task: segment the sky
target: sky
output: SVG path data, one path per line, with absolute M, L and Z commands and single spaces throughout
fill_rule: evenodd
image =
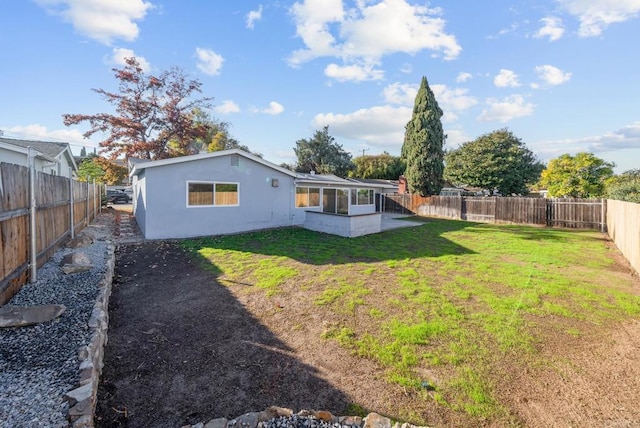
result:
M 640 0 L 500 0 L 484 1 L 341 0 L 255 1 L 205 0 L 2 0 L 0 15 L 2 64 L 0 68 L 0 129 L 6 137 L 70 142 L 76 154 L 84 144 L 90 151 L 100 143 L 99 135 L 87 140 L 81 136 L 89 126 L 64 127 L 62 114 L 112 112 L 111 106 L 91 89 L 118 90 L 113 68 L 122 68 L 125 58 L 135 56 L 146 71 L 154 75 L 175 66 L 202 83 L 202 96 L 215 98 L 211 116 L 229 123 L 232 136 L 271 162 L 293 164 L 295 141 L 308 138 L 328 124 L 329 134 L 353 156 L 400 153 L 406 123 L 410 120 L 414 99 L 422 77 L 426 77 L 444 114 L 445 148 L 450 150 L 495 130 L 507 128 L 544 162 L 566 153 L 589 152 L 616 165 L 616 173 L 640 167 L 640 55 L 636 52 L 640 37 Z

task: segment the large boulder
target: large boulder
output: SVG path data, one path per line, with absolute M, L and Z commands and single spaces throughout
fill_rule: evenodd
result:
M 91 261 L 87 255 L 81 252 L 74 252 L 64 256 L 60 264 L 62 271 L 66 274 L 70 274 L 88 271 L 93 268 Z
M 0 327 L 18 327 L 41 323 L 50 321 L 60 316 L 66 309 L 65 305 L 53 304 L 48 305 L 43 305 L 28 307 L 20 307 L 7 305 L 0 307 Z

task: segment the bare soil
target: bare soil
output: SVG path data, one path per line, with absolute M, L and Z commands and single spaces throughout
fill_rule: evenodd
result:
M 351 403 L 398 419 L 398 403 L 411 403 L 416 414 L 433 426 L 478 426 L 478 421 L 386 382 L 381 369 L 373 362 L 354 356 L 335 342 L 321 339 L 321 334 L 334 320 L 320 318 L 301 293 L 298 301 L 284 301 L 249 291 L 246 284 L 220 286 L 214 272 L 206 270 L 175 242 L 148 242 L 120 246 L 117 251 L 116 272 L 110 306 L 109 338 L 99 392 L 96 423 L 100 427 L 177 427 L 222 417 L 230 418 L 273 405 L 301 409 L 328 410 L 339 416 L 356 410 Z M 553 364 L 518 364 L 519 355 L 504 361 L 492 379 L 498 399 L 506 406 L 508 415 L 500 420 L 481 421 L 486 426 L 567 427 L 640 427 L 640 323 L 636 321 L 612 326 L 593 325 L 591 335 L 570 340 L 542 332 L 538 351 Z M 629 267 L 620 259 L 616 274 L 630 274 Z M 520 371 L 523 366 L 535 368 Z

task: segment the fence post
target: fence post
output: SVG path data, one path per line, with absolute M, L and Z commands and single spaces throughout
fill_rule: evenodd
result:
M 601 232 L 604 233 L 605 231 L 606 222 L 605 213 L 605 209 L 606 199 L 602 198 L 601 199 Z
M 89 219 L 90 215 L 89 210 L 90 199 L 89 195 L 90 193 L 90 189 L 89 176 L 86 176 L 86 202 L 85 223 L 85 227 L 89 225 Z
M 93 219 L 95 219 L 97 214 L 96 199 L 96 186 L 95 177 L 93 180 L 93 199 Z
M 73 177 L 71 173 L 71 168 L 69 168 L 70 176 L 69 174 L 70 202 L 70 231 L 71 239 L 75 239 L 75 230 L 74 209 L 74 204 L 75 206 L 74 197 L 74 182 Z
M 29 237 L 30 269 L 29 282 L 34 283 L 37 279 L 37 252 L 36 245 L 37 247 L 36 226 L 36 208 L 35 185 L 36 176 L 35 165 L 35 155 L 33 147 L 28 147 L 29 182 L 29 206 L 30 230 Z

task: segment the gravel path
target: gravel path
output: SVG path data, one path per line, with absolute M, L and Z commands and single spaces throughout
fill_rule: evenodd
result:
M 61 249 L 38 271 L 37 282 L 25 285 L 8 304 L 18 306 L 27 306 L 47 304 L 64 304 L 67 310 L 58 318 L 50 322 L 32 326 L 0 329 L 0 427 L 66 427 L 70 425 L 66 417 L 69 408 L 62 395 L 73 389 L 79 381 L 78 349 L 90 341 L 90 331 L 87 325 L 95 302 L 99 283 L 105 274 L 108 244 L 103 240 L 97 240 L 92 245 L 75 250 L 66 248 Z M 62 257 L 72 251 L 81 251 L 89 257 L 94 267 L 89 271 L 65 276 L 59 267 Z

